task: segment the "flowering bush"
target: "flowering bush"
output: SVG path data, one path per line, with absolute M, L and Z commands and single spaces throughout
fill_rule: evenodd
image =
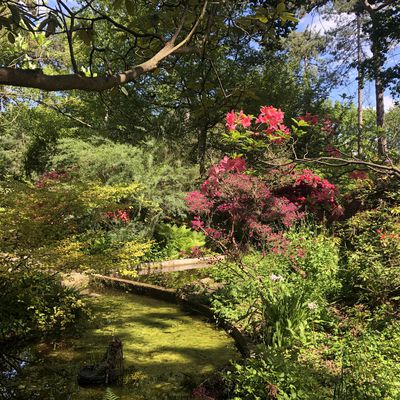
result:
M 310 157 L 324 156 L 331 157 L 345 157 L 345 155 L 340 149 L 346 148 L 341 142 L 340 135 L 338 135 L 338 125 L 337 121 L 332 120 L 331 116 L 327 115 L 316 115 L 309 113 L 303 115 L 296 118 L 298 122 L 307 128 L 301 135 L 297 135 L 297 140 L 295 144 L 296 152 L 298 154 L 306 154 Z
M 258 342 L 248 359 L 234 364 L 234 368 L 226 372 L 227 385 L 231 391 L 225 398 L 263 398 L 298 398 L 305 399 L 328 398 L 332 393 L 333 379 L 327 383 L 327 376 L 331 376 L 317 363 L 310 363 L 301 353 L 310 354 L 310 345 L 315 339 L 313 329 L 327 319 L 327 296 L 335 295 L 340 286 L 337 278 L 338 268 L 338 242 L 327 236 L 313 232 L 312 228 L 291 229 L 284 236 L 291 241 L 289 246 L 282 254 L 252 252 L 232 260 L 226 260 L 213 270 L 212 275 L 215 280 L 222 283 L 217 291 L 213 294 L 212 305 L 214 312 L 220 317 L 228 320 Z M 270 397 L 272 392 L 277 397 Z M 323 376 L 323 382 L 318 381 Z
M 246 168 L 245 160 L 241 157 L 233 159 L 224 157 L 219 164 L 211 167 L 207 178 L 201 185 L 199 190 L 189 193 L 186 198 L 187 205 L 194 217 L 192 221 L 192 227 L 198 230 L 203 230 L 210 238 L 234 244 L 251 242 L 265 245 L 269 244 L 273 251 L 278 251 L 286 246 L 286 241 L 279 232 L 303 218 L 305 211 L 314 213 L 317 217 L 322 217 L 325 211 L 335 215 L 341 215 L 341 210 L 335 199 L 336 189 L 334 185 L 323 179 L 309 170 L 304 170 L 300 172 L 287 172 L 286 180 L 288 183 L 281 187 L 273 188 Z
M 342 154 L 336 147 L 330 144 L 325 147 L 325 151 L 326 155 L 330 156 L 331 157 L 340 157 Z
M 47 171 L 40 176 L 35 183 L 36 188 L 44 188 L 55 183 L 55 182 L 59 182 L 64 181 L 68 179 L 68 176 L 66 172 L 51 171 Z
M 304 115 L 299 117 L 298 119 L 306 122 L 311 125 L 316 125 L 319 123 L 319 119 L 318 115 L 314 115 L 308 112 Z
M 284 119 L 284 113 L 283 111 L 272 106 L 261 106 L 259 115 L 256 117 L 249 114 L 248 115 L 244 114 L 242 109 L 239 113 L 234 111 L 228 112 L 226 116 L 226 125 L 228 129 L 230 137 L 235 140 L 238 140 L 246 137 L 247 141 L 259 138 L 267 138 L 272 142 L 279 144 L 290 138 L 290 131 L 287 126 L 283 123 Z
M 309 327 L 304 326 L 309 317 L 321 316 L 324 312 L 327 303 L 327 299 L 336 296 L 340 289 L 340 283 L 338 279 L 338 266 L 339 260 L 338 241 L 322 234 L 317 234 L 307 227 L 292 229 L 283 234 L 290 244 L 279 254 L 273 253 L 251 252 L 231 260 L 224 261 L 211 273 L 216 281 L 224 283 L 223 287 L 213 295 L 212 305 L 215 311 L 221 316 L 240 326 L 239 327 L 258 340 L 263 336 L 263 342 L 272 345 L 288 343 L 299 340 L 295 336 L 304 328 L 306 332 Z M 288 329 L 291 325 L 292 330 Z
M 112 222 L 121 222 L 124 224 L 130 223 L 129 210 L 125 210 L 119 209 L 115 212 L 110 211 L 106 212 L 106 217 Z
M 292 173 L 292 179 L 295 180 L 277 190 L 276 193 L 287 198 L 303 211 L 307 211 L 319 219 L 320 219 L 326 215 L 334 219 L 339 217 L 343 214 L 343 210 L 338 204 L 336 200 L 337 190 L 335 186 L 326 180 L 317 175 L 310 170 L 306 169 L 300 171 L 296 171 Z
M 194 191 L 188 194 L 186 199 L 190 212 L 195 215 L 192 222 L 193 228 L 204 231 L 211 238 L 217 240 L 227 240 L 231 243 L 246 243 L 251 240 L 261 242 L 276 240 L 276 227 L 290 227 L 294 221 L 299 220 L 303 215 L 295 204 L 283 196 L 275 196 L 260 178 L 247 173 L 245 161 L 241 158 L 231 159 L 225 156 L 219 164 L 211 167 L 207 178 L 202 184 L 199 191 Z
M 352 180 L 364 180 L 368 179 L 369 176 L 367 172 L 362 170 L 355 170 L 349 173 L 349 178 Z
M 135 183 L 129 184 L 101 185 L 71 180 L 65 181 L 63 174 L 49 172 L 44 175 L 43 184 L 34 186 L 18 183 L 0 186 L 0 192 L 7 194 L 1 198 L 0 241 L 5 244 L 2 249 L 24 254 L 28 253 L 44 267 L 66 270 L 75 269 L 94 269 L 104 271 L 119 268 L 124 270 L 138 262 L 149 250 L 151 243 L 145 235 L 139 235 L 145 230 L 141 227 L 148 225 L 143 214 L 151 218 L 152 210 L 150 202 L 142 199 L 142 187 Z

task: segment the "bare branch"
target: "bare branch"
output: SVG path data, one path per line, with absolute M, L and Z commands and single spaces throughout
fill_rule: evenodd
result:
M 72 34 L 74 26 L 74 18 L 75 17 L 71 16 L 70 21 L 70 28 L 68 28 L 67 20 L 62 11 L 61 7 L 62 7 L 66 8 L 70 13 L 70 10 L 65 6 L 61 0 L 57 0 L 57 5 L 61 14 L 63 23 L 67 38 L 71 62 L 74 73 L 78 73 L 78 68 L 74 53 L 72 37 Z
M 296 157 L 283 163 L 276 163 L 265 161 L 262 162 L 265 166 L 278 168 L 283 167 L 290 165 L 294 163 L 299 164 L 317 164 L 332 167 L 342 167 L 352 165 L 357 166 L 361 166 L 372 170 L 381 174 L 394 175 L 400 179 L 400 169 L 392 164 L 389 165 L 377 164 L 373 162 L 365 161 L 357 159 L 349 159 L 337 157 L 321 157 L 311 158 L 304 156 L 306 157 L 300 158 Z
M 98 130 L 99 129 L 79 118 L 72 115 L 56 105 L 49 104 L 42 100 L 35 98 L 24 96 L 24 101 L 30 101 L 41 105 L 47 108 L 57 112 L 62 115 L 74 121 L 87 128 L 92 129 Z M 11 98 L 18 104 L 21 97 L 19 94 L 8 92 L 0 92 L 0 97 L 4 97 Z

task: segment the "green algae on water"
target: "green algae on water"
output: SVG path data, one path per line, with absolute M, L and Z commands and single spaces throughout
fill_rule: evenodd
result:
M 94 317 L 88 328 L 80 337 L 57 342 L 50 349 L 42 343 L 36 349 L 40 357 L 23 370 L 13 383 L 31 393 L 33 398 L 57 399 L 102 400 L 106 391 L 106 387 L 90 388 L 82 388 L 77 385 L 76 378 L 79 368 L 84 365 L 98 362 L 103 355 L 112 336 L 116 335 L 122 340 L 124 348 L 124 374 L 123 383 L 112 387 L 112 391 L 122 400 L 173 399 L 187 399 L 194 386 L 204 380 L 207 375 L 225 365 L 238 355 L 233 341 L 224 331 L 218 330 L 211 324 L 207 323 L 201 318 L 189 314 L 177 306 L 159 300 L 108 289 L 103 289 L 87 299 L 92 304 Z

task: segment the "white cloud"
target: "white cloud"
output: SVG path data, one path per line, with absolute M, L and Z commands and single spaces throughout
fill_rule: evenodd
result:
M 319 13 L 315 11 L 309 14 L 308 14 L 301 19 L 298 26 L 298 31 L 303 31 L 308 30 L 314 33 L 319 33 L 323 34 L 335 28 L 339 25 L 343 25 L 345 22 L 349 23 L 355 19 L 355 14 L 344 14 L 332 16 L 324 16 Z
M 328 19 L 324 18 L 319 15 L 317 15 L 312 21 L 309 25 L 308 28 L 311 32 L 316 33 L 321 33 L 323 34 L 337 27 L 339 22 L 333 19 Z

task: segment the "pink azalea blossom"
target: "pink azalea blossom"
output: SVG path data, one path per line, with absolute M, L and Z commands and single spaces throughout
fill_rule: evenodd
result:
M 236 129 L 236 125 L 235 123 L 236 119 L 236 115 L 234 111 L 232 109 L 232 111 L 227 113 L 226 116 L 226 125 L 230 131 L 234 130 Z

